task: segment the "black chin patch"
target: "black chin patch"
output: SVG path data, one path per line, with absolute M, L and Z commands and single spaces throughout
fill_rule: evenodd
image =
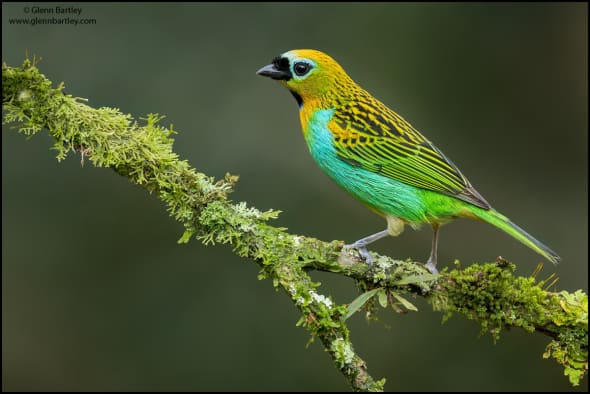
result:
M 301 96 L 297 93 L 291 90 L 289 90 L 290 92 L 296 100 L 298 104 L 298 105 L 300 109 L 303 105 L 303 100 Z

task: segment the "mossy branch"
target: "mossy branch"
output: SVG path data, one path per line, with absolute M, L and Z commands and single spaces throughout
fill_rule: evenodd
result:
M 63 83 L 56 87 L 38 70 L 34 61 L 26 60 L 21 68 L 2 65 L 3 103 L 3 124 L 13 124 L 18 131 L 30 136 L 45 128 L 53 139 L 58 161 L 64 160 L 69 152 L 79 152 L 83 161 L 88 160 L 98 167 L 108 167 L 154 194 L 166 204 L 170 215 L 183 224 L 186 230 L 178 242 L 186 242 L 195 237 L 205 244 L 228 243 L 238 255 L 252 259 L 261 267 L 259 278 L 270 278 L 275 288 L 282 288 L 302 314 L 298 322 L 309 331 L 312 339 L 318 338 L 354 391 L 383 391 L 385 379 L 375 380 L 368 374 L 365 361 L 357 355 L 350 340 L 346 319 L 360 309 L 370 312 L 379 306 L 391 306 L 398 312 L 414 307 L 402 294 L 423 296 L 447 318 L 456 313 L 481 323 L 482 332 L 490 332 L 496 340 L 503 328 L 520 327 L 529 332 L 540 332 L 552 338 L 542 357 L 551 357 L 564 366 L 571 383 L 576 386 L 587 371 L 587 295 L 580 290 L 574 293 L 549 291 L 554 283 L 549 279 L 536 282 L 535 277 L 514 277 L 514 264 L 500 260 L 493 263 L 443 271 L 439 276 L 433 276 L 418 262 L 397 260 L 375 254 L 375 264 L 371 271 L 352 250 L 342 250 L 343 241 L 324 242 L 310 237 L 291 234 L 266 222 L 278 216 L 278 211 L 261 211 L 244 203 L 233 203 L 228 197 L 238 176 L 228 175 L 218 181 L 192 168 L 172 150 L 174 130 L 158 124 L 162 117 L 151 114 L 140 122 L 114 108 L 90 108 L 79 99 L 63 93 Z M 330 298 L 318 293 L 319 284 L 313 282 L 308 274 L 309 270 L 332 272 L 354 278 L 365 292 L 348 305 L 337 305 Z

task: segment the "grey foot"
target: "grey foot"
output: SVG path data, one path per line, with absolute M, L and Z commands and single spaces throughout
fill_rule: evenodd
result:
M 432 261 L 431 259 L 428 259 L 427 264 L 426 262 L 425 267 L 433 274 L 437 274 L 439 273 L 437 269 L 436 268 L 436 261 Z
M 355 243 L 346 245 L 345 244 L 343 248 L 350 249 L 354 249 L 358 251 L 359 255 L 369 266 L 370 267 L 372 267 L 373 262 L 373 258 L 372 256 L 363 244 L 359 244 Z

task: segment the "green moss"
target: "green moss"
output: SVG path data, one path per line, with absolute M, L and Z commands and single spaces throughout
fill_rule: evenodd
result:
M 568 327 L 557 333 L 557 338 L 550 343 L 542 357 L 547 358 L 552 357 L 559 363 L 564 366 L 564 373 L 569 379 L 572 385 L 577 386 L 588 371 L 588 335 L 587 331 L 588 317 L 588 296 L 580 290 L 572 294 L 562 291 L 556 295 L 559 301 L 559 306 L 564 313 L 552 313 L 549 317 L 552 323 L 559 327 Z
M 580 380 L 587 372 L 588 321 L 587 310 L 588 301 L 587 295 L 580 290 L 573 294 L 565 292 L 555 293 L 544 289 L 551 277 L 544 281 L 537 282 L 534 277 L 514 277 L 513 273 L 516 267 L 512 264 L 496 263 L 483 265 L 475 264 L 464 269 L 453 270 L 438 284 L 443 287 L 432 295 L 434 308 L 445 312 L 444 319 L 448 319 L 455 312 L 479 322 L 483 333 L 488 331 L 495 340 L 499 339 L 502 328 L 519 327 L 529 332 L 540 331 L 554 338 L 547 347 L 543 357 L 551 357 L 564 366 L 565 372 L 573 385 L 578 385 Z

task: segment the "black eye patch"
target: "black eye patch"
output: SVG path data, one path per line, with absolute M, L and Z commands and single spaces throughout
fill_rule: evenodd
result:
M 289 61 L 287 58 L 278 56 L 274 58 L 272 62 L 276 69 L 282 71 L 289 71 Z

